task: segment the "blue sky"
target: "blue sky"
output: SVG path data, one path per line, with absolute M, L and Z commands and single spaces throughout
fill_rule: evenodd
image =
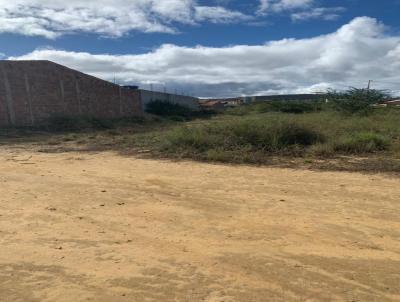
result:
M 361 86 L 369 79 L 375 80 L 377 88 L 388 89 L 397 93 L 400 89 L 400 77 L 396 74 L 400 63 L 400 0 L 251 0 L 247 1 L 231 0 L 85 0 L 56 1 L 48 0 L 0 0 L 0 51 L 2 58 L 15 59 L 49 59 L 108 80 L 115 78 L 121 83 L 138 84 L 145 88 L 151 84 L 160 90 L 164 87 L 203 97 L 296 92 L 312 92 L 332 88 L 342 89 L 348 86 Z

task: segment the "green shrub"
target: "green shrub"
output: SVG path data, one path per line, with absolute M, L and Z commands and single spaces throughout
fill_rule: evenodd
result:
M 244 116 L 249 114 L 253 112 L 255 112 L 254 107 L 254 105 L 250 104 L 245 104 L 235 107 L 226 109 L 224 112 L 224 113 L 228 115 L 239 116 Z
M 184 122 L 188 120 L 188 117 L 182 116 L 177 116 L 173 115 L 175 116 L 168 116 L 167 119 L 171 121 L 178 122 Z
M 173 103 L 166 101 L 161 101 L 157 100 L 157 101 L 150 102 L 147 106 L 146 112 L 158 116 L 166 118 L 170 120 L 178 122 L 182 122 L 190 120 L 196 118 L 202 118 L 204 119 L 209 118 L 217 114 L 217 112 L 212 110 L 195 110 L 180 104 Z
M 388 149 L 390 145 L 390 140 L 386 137 L 382 136 L 382 135 L 371 132 L 361 132 L 352 135 L 340 141 L 335 145 L 334 150 L 337 152 L 352 154 L 356 154 L 371 153 L 379 151 L 383 151 Z
M 43 127 L 50 131 L 78 131 L 88 129 L 93 129 L 100 130 L 109 129 L 113 128 L 113 120 L 102 119 L 89 117 L 75 117 L 59 115 L 57 116 L 51 117 L 44 121 L 42 127 Z
M 257 102 L 250 104 L 243 105 L 233 108 L 226 110 L 226 114 L 233 115 L 242 116 L 254 113 L 281 112 L 284 113 L 302 114 L 304 113 L 317 112 L 322 110 L 324 106 L 324 103 L 320 101 L 264 101 L 262 102 Z
M 218 136 L 207 131 L 208 129 L 201 127 L 188 127 L 184 126 L 182 127 L 178 127 L 168 132 L 165 136 L 166 143 L 167 149 L 180 149 L 184 148 L 195 149 L 200 151 L 204 151 L 208 149 L 218 145 Z
M 400 159 L 400 139 L 398 136 L 397 139 L 393 140 L 391 146 L 391 151 L 392 151 L 394 156 L 399 159 Z
M 245 153 L 242 153 L 241 150 L 225 150 L 222 148 L 214 148 L 206 151 L 205 158 L 206 159 L 211 161 L 226 162 L 237 162 L 242 161 L 242 159 Z
M 314 144 L 323 140 L 323 138 L 321 134 L 310 128 L 303 125 L 300 125 L 296 123 L 284 123 L 275 128 L 277 132 L 278 141 L 280 146 L 289 146 L 294 145 L 305 146 L 309 146 Z
M 332 144 L 328 143 L 321 143 L 313 145 L 309 150 L 308 150 L 311 155 L 319 157 L 329 158 L 335 155 L 335 152 L 334 147 Z
M 292 121 L 269 121 L 253 119 L 242 120 L 227 121 L 205 125 L 175 128 L 164 136 L 164 150 L 171 152 L 184 152 L 189 150 L 189 152 L 208 153 L 208 157 L 224 157 L 228 156 L 229 152 L 258 152 L 271 153 L 290 152 L 294 153 L 303 152 L 305 148 L 318 142 L 324 141 L 321 134 L 310 128 Z M 226 151 L 227 154 L 221 154 Z
M 264 101 L 266 102 L 258 102 L 248 105 L 253 108 L 252 109 L 252 110 L 257 113 L 263 113 L 270 112 L 274 111 L 272 107 L 272 102 Z
M 176 116 L 185 117 L 189 117 L 193 114 L 193 110 L 188 107 L 178 104 L 165 101 L 155 100 L 157 101 L 150 102 L 147 106 L 146 112 L 152 114 L 162 116 L 171 116 L 178 117 Z
M 109 119 L 105 119 L 95 118 L 90 117 L 88 118 L 83 118 L 84 122 L 88 123 L 89 127 L 93 129 L 100 129 L 98 130 L 106 129 L 110 129 L 114 128 L 114 123 L 115 121 Z
M 321 111 L 323 103 L 314 101 L 274 101 L 270 104 L 273 111 L 281 112 L 286 113 L 301 114 L 311 112 Z
M 77 118 L 66 116 L 53 116 L 55 117 L 48 118 L 44 123 L 49 130 L 60 131 L 67 131 L 80 129 L 78 124 L 81 124 L 81 121 Z
M 240 122 L 228 125 L 228 130 L 233 133 L 229 136 L 234 140 L 236 144 L 245 145 L 250 145 L 256 148 L 272 151 L 278 151 L 294 145 L 304 146 L 308 146 L 320 140 L 322 136 L 306 126 L 298 124 L 299 123 L 288 121 L 277 121 L 272 123 L 264 121 L 250 121 Z
M 347 91 L 343 92 L 331 91 L 328 94 L 328 99 L 333 102 L 334 108 L 338 111 L 343 112 L 347 114 L 366 114 L 370 113 L 373 109 L 372 105 L 376 104 L 388 97 L 388 95 L 382 91 L 378 90 L 352 88 Z

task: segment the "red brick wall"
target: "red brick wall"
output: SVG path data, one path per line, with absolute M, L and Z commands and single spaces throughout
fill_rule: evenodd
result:
M 26 126 L 39 123 L 47 118 L 58 115 L 75 116 L 87 116 L 101 118 L 114 118 L 143 115 L 142 107 L 139 92 L 122 88 L 113 84 L 48 61 L 0 61 L 0 126 Z

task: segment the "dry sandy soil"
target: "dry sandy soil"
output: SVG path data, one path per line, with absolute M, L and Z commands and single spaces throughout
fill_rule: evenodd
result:
M 0 152 L 0 301 L 117 301 L 321 301 L 400 301 L 400 179 L 389 176 L 307 171 L 282 169 L 216 165 L 188 162 L 169 162 L 126 157 L 112 153 L 71 153 L 46 154 L 27 149 L 13 149 L 2 146 Z

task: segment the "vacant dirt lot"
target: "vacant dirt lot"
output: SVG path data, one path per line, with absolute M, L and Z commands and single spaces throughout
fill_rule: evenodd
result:
M 0 148 L 0 301 L 7 301 L 216 301 L 400 301 L 400 179 L 387 176 L 215 165 L 187 162 L 174 162 L 138 159 L 109 153 L 74 153 L 46 154 L 27 149 Z

